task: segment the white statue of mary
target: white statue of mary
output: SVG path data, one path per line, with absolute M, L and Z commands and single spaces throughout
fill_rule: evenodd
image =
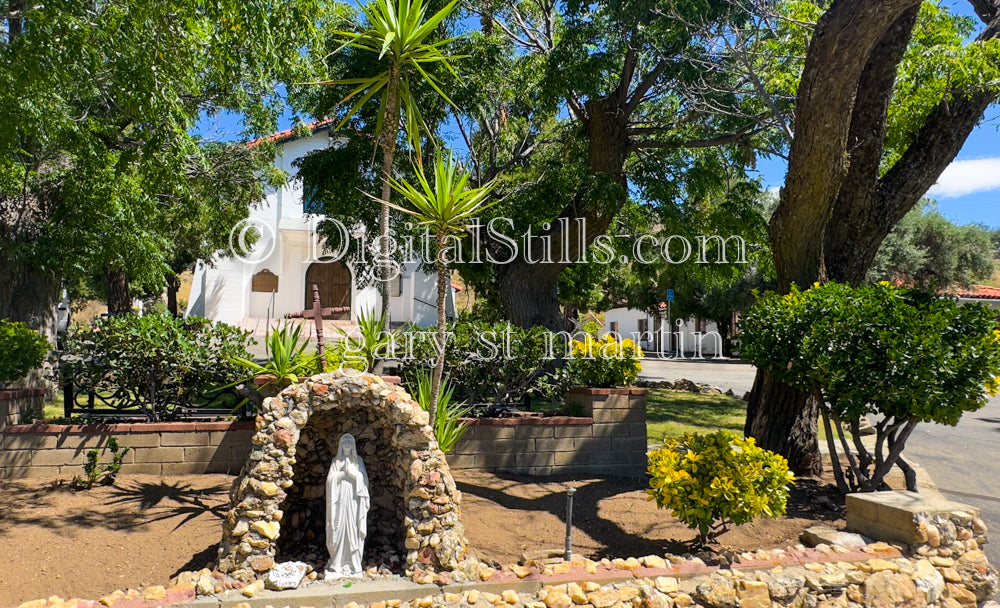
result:
M 327 508 L 326 513 L 326 542 L 330 557 L 326 570 L 327 577 L 360 575 L 362 571 L 362 556 L 367 530 L 367 515 L 370 503 L 367 470 L 357 451 L 355 438 L 350 434 L 344 434 L 339 441 L 338 453 L 331 466 L 326 481 Z

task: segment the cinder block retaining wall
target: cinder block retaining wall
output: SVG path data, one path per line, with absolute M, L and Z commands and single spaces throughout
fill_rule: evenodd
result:
M 121 473 L 167 475 L 213 473 L 238 474 L 249 454 L 253 422 L 197 422 L 189 423 L 118 424 L 77 426 L 36 424 L 11 426 L 0 430 L 0 479 L 13 479 L 33 477 L 70 477 L 82 474 L 87 451 L 105 447 L 110 437 L 115 437 L 120 445 L 132 448 L 124 459 Z M 99 462 L 104 463 L 110 461 L 110 454 L 104 451 Z
M 566 396 L 566 402 L 582 407 L 583 417 L 469 419 L 470 427 L 447 457 L 451 470 L 474 469 L 542 476 L 565 474 L 585 475 L 589 474 L 640 477 L 646 474 L 646 389 L 575 389 Z
M 447 458 L 451 470 L 474 469 L 544 476 L 562 474 L 642 477 L 646 470 L 646 389 L 575 389 L 566 400 L 581 406 L 583 417 L 471 419 L 469 429 Z M 88 450 L 105 447 L 110 436 L 116 437 L 120 445 L 133 448 L 125 457 L 121 473 L 168 475 L 211 473 L 238 474 L 249 456 L 253 422 L 201 422 L 193 423 L 157 423 L 74 426 L 44 424 L 0 426 L 0 479 L 61 476 L 67 478 L 81 474 Z M 110 453 L 104 452 L 99 462 L 110 461 Z

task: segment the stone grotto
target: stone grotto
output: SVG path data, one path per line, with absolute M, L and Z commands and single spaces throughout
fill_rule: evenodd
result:
M 459 570 L 462 562 L 471 559 L 460 518 L 461 496 L 428 424 L 428 416 L 404 389 L 371 374 L 347 370 L 320 374 L 265 400 L 258 415 L 249 458 L 232 487 L 219 553 L 219 571 L 246 582 L 263 576 L 279 562 L 303 560 L 316 567 L 326 562 L 328 554 L 325 544 L 325 478 L 343 433 L 351 433 L 357 440 L 357 448 L 369 471 L 371 502 L 364 556 L 365 567 L 403 571 L 410 576 Z

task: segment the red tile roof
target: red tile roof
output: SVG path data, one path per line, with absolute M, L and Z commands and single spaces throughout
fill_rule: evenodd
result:
M 968 289 L 960 290 L 958 294 L 959 298 L 978 299 L 1000 299 L 1000 288 L 983 285 L 973 285 Z
M 275 133 L 260 139 L 254 140 L 248 143 L 251 148 L 266 142 L 282 143 L 296 138 L 296 128 L 292 128 Z M 312 134 L 321 129 L 333 124 L 334 119 L 329 118 L 305 124 Z

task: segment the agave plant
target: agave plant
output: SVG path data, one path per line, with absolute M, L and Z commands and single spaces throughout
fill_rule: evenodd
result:
M 394 338 L 394 332 L 386 330 L 387 322 L 385 315 L 377 315 L 374 310 L 360 312 L 356 321 L 358 328 L 358 333 L 347 332 L 338 327 L 337 329 L 341 336 L 340 353 L 343 361 L 348 362 L 363 359 L 366 371 L 373 371 L 377 362 L 384 359 Z
M 265 342 L 268 361 L 263 365 L 249 359 L 234 357 L 231 361 L 252 373 L 251 377 L 238 381 L 237 385 L 256 376 L 268 375 L 274 377 L 267 384 L 281 384 L 287 381 L 298 383 L 300 377 L 311 375 L 317 371 L 317 361 L 315 356 L 309 355 L 305 352 L 309 344 L 308 338 L 302 339 L 301 334 L 302 326 L 285 324 L 279 329 L 270 333 Z
M 435 437 L 442 452 L 447 453 L 451 451 L 467 430 L 468 424 L 460 419 L 467 417 L 471 408 L 451 403 L 455 387 L 450 386 L 449 380 L 446 376 L 439 385 L 440 391 L 436 406 L 436 414 L 432 422 L 432 426 Z M 416 395 L 417 400 L 422 409 L 429 412 L 432 400 L 432 378 L 430 374 L 425 372 L 418 376 L 417 380 Z

